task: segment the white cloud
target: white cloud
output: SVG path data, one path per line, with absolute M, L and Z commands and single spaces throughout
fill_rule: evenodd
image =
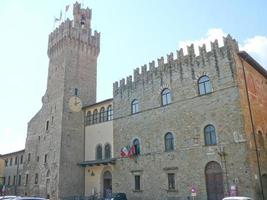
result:
M 220 47 L 221 46 L 223 45 L 223 37 L 226 37 L 227 34 L 221 29 L 219 28 L 212 28 L 210 29 L 209 29 L 204 38 L 202 38 L 198 40 L 193 40 L 183 41 L 179 42 L 179 48 L 183 48 L 185 54 L 187 54 L 187 46 L 189 46 L 193 43 L 195 48 L 195 52 L 198 56 L 198 53 L 199 55 L 198 46 L 202 46 L 204 43 L 206 46 L 207 51 L 209 51 L 211 49 L 210 42 L 213 42 L 217 39 Z
M 267 70 L 267 37 L 265 36 L 254 36 L 254 37 L 246 39 L 243 44 L 244 45 L 240 45 L 240 49 L 243 50 L 247 51 L 249 54 Z
M 258 62 L 267 70 L 267 37 L 265 36 L 254 36 L 254 37 L 246 39 L 245 41 L 238 41 L 240 50 L 244 50 L 247 52 Z M 207 31 L 207 32 L 204 37 L 198 40 L 193 40 L 183 41 L 179 42 L 179 48 L 183 48 L 185 54 L 187 54 L 187 46 L 189 46 L 193 43 L 195 47 L 195 52 L 198 56 L 199 52 L 198 46 L 202 46 L 204 43 L 208 52 L 211 49 L 210 42 L 214 42 L 216 38 L 218 40 L 219 46 L 223 46 L 223 37 L 225 37 L 228 35 L 222 29 L 218 28 L 212 28 Z

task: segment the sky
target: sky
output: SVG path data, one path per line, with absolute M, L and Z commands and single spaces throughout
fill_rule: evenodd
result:
M 204 0 L 200 1 L 196 0 L 152 0 L 148 1 L 140 0 L 80 0 L 81 5 L 92 9 L 92 27 L 101 33 L 101 50 L 98 58 L 97 79 L 97 100 L 100 101 L 112 97 L 112 87 L 114 82 L 133 74 L 134 69 L 166 55 L 179 49 L 193 43 L 199 45 L 206 43 L 209 50 L 209 41 L 219 40 L 219 44 L 222 44 L 222 37 L 229 34 L 238 41 L 241 50 L 245 50 L 257 60 L 267 70 L 267 0 L 261 0 Z M 25 144 L 27 132 L 27 124 L 42 106 L 41 99 L 46 90 L 48 66 L 47 46 L 48 36 L 59 23 L 54 24 L 54 17 L 59 17 L 61 9 L 63 13 L 62 20 L 68 17 L 72 19 L 72 6 L 65 14 L 65 6 L 76 2 L 69 0 L 47 0 L 43 1 L 29 0 L 1 0 L 0 13 L 1 26 L 0 30 L 0 89 L 1 93 L 0 104 L 0 155 L 23 149 Z

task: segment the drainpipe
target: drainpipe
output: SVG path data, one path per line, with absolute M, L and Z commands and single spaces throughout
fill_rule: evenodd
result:
M 256 157 L 258 172 L 260 185 L 261 195 L 263 198 L 263 200 L 265 200 L 264 194 L 263 191 L 263 186 L 261 174 L 261 170 L 260 166 L 259 155 L 258 146 L 256 140 L 256 136 L 254 123 L 252 115 L 251 103 L 249 97 L 247 83 L 246 74 L 243 61 L 240 57 L 244 79 L 246 92 L 246 95 L 248 103 L 249 112 L 251 125 L 252 127 L 253 141 L 254 139 Z M 246 57 L 244 60 L 246 61 Z

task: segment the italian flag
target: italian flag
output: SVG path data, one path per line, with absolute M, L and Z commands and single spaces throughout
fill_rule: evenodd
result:
M 127 157 L 128 156 L 128 152 L 129 152 L 127 148 L 128 147 L 124 147 L 121 149 L 120 156 L 123 157 Z

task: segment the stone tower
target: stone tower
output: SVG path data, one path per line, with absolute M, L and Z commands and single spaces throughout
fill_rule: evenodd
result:
M 42 99 L 43 104 L 41 109 L 31 120 L 28 124 L 28 130 L 25 151 L 24 180 L 24 192 L 28 195 L 48 196 L 52 199 L 61 199 L 64 197 L 83 194 L 84 186 L 84 171 L 76 164 L 84 159 L 84 141 L 83 118 L 82 112 L 75 112 L 70 109 L 68 104 L 69 100 L 72 96 L 78 96 L 81 100 L 83 105 L 96 103 L 96 77 L 97 59 L 100 49 L 100 33 L 91 30 L 91 18 L 92 12 L 90 8 L 82 9 L 80 4 L 76 2 L 73 6 L 73 20 L 68 19 L 65 21 L 49 35 L 48 47 L 49 67 L 46 92 Z

